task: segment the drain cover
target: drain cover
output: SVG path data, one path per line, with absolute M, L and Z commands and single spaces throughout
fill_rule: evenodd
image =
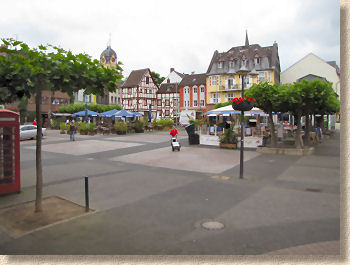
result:
M 314 192 L 321 192 L 321 189 L 311 188 L 306 188 L 305 191 Z
M 207 229 L 208 230 L 220 230 L 224 228 L 224 224 L 221 223 L 216 221 L 206 221 L 201 224 L 203 228 Z

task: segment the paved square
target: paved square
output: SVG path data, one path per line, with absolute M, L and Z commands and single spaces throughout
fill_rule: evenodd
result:
M 101 141 L 95 140 L 90 140 L 88 141 L 67 141 L 66 143 L 50 144 L 42 146 L 42 151 L 50 152 L 67 154 L 74 155 L 82 155 L 107 151 L 143 145 L 138 143 L 114 142 Z M 30 147 L 24 147 L 30 149 L 36 149 L 35 145 Z
M 151 166 L 185 170 L 207 173 L 219 173 L 229 169 L 239 164 L 240 155 L 239 151 L 216 149 L 182 147 L 180 152 L 177 151 L 173 152 L 170 146 L 168 147 L 147 151 L 111 158 L 112 161 L 118 161 Z M 259 155 L 259 154 L 255 152 L 245 151 L 245 161 L 249 160 Z
M 144 142 L 151 143 L 159 143 L 166 142 L 171 140 L 170 135 L 164 134 L 133 134 L 135 135 L 120 136 L 112 137 L 105 139 L 107 140 L 126 141 Z M 178 139 L 181 139 L 188 138 L 188 136 L 178 136 Z

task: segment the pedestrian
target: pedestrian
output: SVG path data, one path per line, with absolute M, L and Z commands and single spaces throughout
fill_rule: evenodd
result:
M 178 132 L 175 126 L 173 124 L 172 131 L 171 129 L 170 134 L 172 138 L 177 137 L 178 133 Z
M 32 124 L 36 126 L 37 124 L 36 120 L 34 119 L 33 123 Z
M 70 130 L 69 128 L 70 132 L 70 141 L 75 141 L 75 134 L 74 136 L 75 130 L 75 126 L 72 120 L 70 123 Z

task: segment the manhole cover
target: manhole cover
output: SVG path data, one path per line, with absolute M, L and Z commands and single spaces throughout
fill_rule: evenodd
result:
M 314 192 L 321 192 L 321 189 L 311 188 L 306 188 L 305 191 Z
M 208 230 L 220 230 L 224 228 L 224 224 L 221 223 L 216 221 L 206 221 L 201 224 L 203 228 L 207 229 Z

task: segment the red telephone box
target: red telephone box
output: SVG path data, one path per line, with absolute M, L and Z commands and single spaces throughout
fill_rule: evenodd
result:
M 15 112 L 7 110 L 0 109 L 0 194 L 6 194 L 20 191 L 20 149 L 19 114 Z

